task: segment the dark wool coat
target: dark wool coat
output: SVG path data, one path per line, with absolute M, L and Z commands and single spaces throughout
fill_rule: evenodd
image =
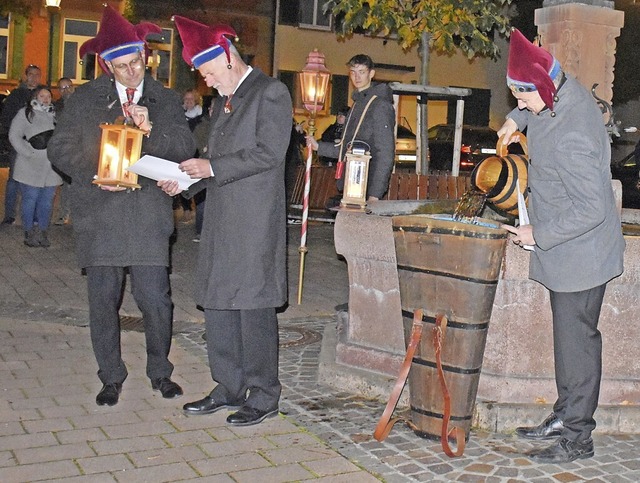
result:
M 287 297 L 286 262 L 286 211 L 284 178 L 285 156 L 290 139 L 292 104 L 289 92 L 284 84 L 254 68 L 232 96 L 232 112 L 223 113 L 224 98 L 216 99 L 212 116 L 207 155 L 210 159 L 214 177 L 206 179 L 191 188 L 191 193 L 206 184 L 207 191 L 203 231 L 201 239 L 196 284 L 196 302 L 205 309 L 252 309 L 282 306 Z
M 142 189 L 113 192 L 103 190 L 91 183 L 97 172 L 101 134 L 100 123 L 114 123 L 118 116 L 122 116 L 122 109 L 114 82 L 107 75 L 103 76 L 77 88 L 67 102 L 48 146 L 48 156 L 54 166 L 71 178 L 70 193 L 77 254 L 81 267 L 94 266 L 169 265 L 169 238 L 173 231 L 172 199 L 156 186 L 156 181 L 141 176 L 137 178 Z M 147 107 L 153 128 L 148 138 L 143 137 L 142 152 L 179 163 L 195 153 L 195 141 L 185 119 L 180 96 L 153 79 L 150 75 L 145 75 L 142 99 L 137 103 Z
M 568 77 L 557 93 L 558 101 L 554 103 L 554 116 L 547 108 L 537 115 L 525 110 L 516 109 L 507 116 L 515 121 L 520 130 L 527 129 L 528 150 L 530 165 L 528 170 L 529 198 L 529 212 L 536 246 L 530 257 L 530 278 L 557 292 L 575 292 L 590 289 L 603 284 L 622 273 L 625 244 L 611 184 L 610 157 L 610 143 L 599 108 L 590 93 L 572 77 Z
M 355 140 L 366 142 L 370 147 L 371 158 L 369 168 L 367 187 L 367 196 L 373 196 L 380 199 L 387 192 L 395 155 L 395 134 L 394 136 L 396 114 L 393 105 L 393 93 L 387 84 L 379 84 L 375 83 L 363 91 L 356 91 L 351 95 L 354 103 L 350 109 L 344 129 L 344 140 L 346 144 L 351 143 L 359 121 L 367 104 L 373 95 L 378 96 L 372 103 L 366 113 Z M 331 142 L 320 141 L 318 149 L 318 155 L 338 159 L 340 152 L 340 147 Z M 344 179 L 338 181 L 338 188 L 342 190 Z M 346 150 L 346 145 L 342 151 L 344 157 Z

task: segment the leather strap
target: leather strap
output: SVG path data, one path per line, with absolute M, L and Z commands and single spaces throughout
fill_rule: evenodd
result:
M 442 428 L 441 433 L 441 443 L 443 450 L 447 456 L 452 457 L 461 456 L 464 451 L 466 442 L 464 430 L 458 427 L 453 427 L 447 432 L 451 415 L 451 399 L 446 382 L 441 360 L 441 353 L 445 338 L 446 329 L 448 321 L 446 316 L 440 314 L 436 316 L 436 325 L 433 329 L 433 339 L 438 376 L 443 394 L 444 404 L 444 411 Z M 451 448 L 447 439 L 455 433 L 457 450 L 454 452 Z
M 374 438 L 380 442 L 386 439 L 393 426 L 400 418 L 391 418 L 406 382 L 414 355 L 421 338 L 423 327 L 422 321 L 423 309 L 418 309 L 414 311 L 413 325 L 410 338 L 405 357 L 400 370 L 399 375 L 391 394 L 389 400 L 373 434 Z

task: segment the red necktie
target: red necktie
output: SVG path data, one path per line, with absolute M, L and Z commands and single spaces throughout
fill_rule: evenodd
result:
M 224 112 L 227 114 L 231 113 L 232 111 L 231 99 L 233 95 L 233 94 L 229 96 L 228 97 L 224 105 Z
M 133 100 L 136 92 L 136 89 L 134 88 L 126 88 L 126 92 L 127 100 L 128 104 L 133 104 Z
M 123 106 L 122 106 L 125 117 L 129 119 L 131 118 L 128 108 L 135 103 L 133 101 L 136 92 L 136 88 L 125 88 L 127 98 L 127 102 L 125 102 Z

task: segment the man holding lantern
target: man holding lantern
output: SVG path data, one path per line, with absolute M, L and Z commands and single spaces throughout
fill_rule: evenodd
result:
M 189 158 L 196 151 L 195 142 L 187 124 L 179 95 L 168 89 L 145 73 L 145 39 L 149 33 L 161 33 L 159 26 L 144 22 L 134 26 L 112 8 L 106 6 L 97 36 L 81 45 L 80 56 L 97 52 L 99 63 L 106 74 L 78 88 L 68 100 L 48 147 L 48 153 L 51 163 L 71 178 L 72 213 L 78 259 L 87 276 L 90 317 L 91 340 L 99 368 L 98 375 L 104 385 L 95 400 L 98 405 L 116 405 L 128 371 L 121 356 L 119 311 L 125 277 L 128 271 L 133 296 L 143 315 L 147 355 L 147 374 L 154 390 L 159 390 L 164 398 L 182 396 L 182 388 L 170 379 L 174 367 L 168 357 L 171 345 L 173 309 L 170 293 L 169 272 L 169 240 L 174 228 L 171 199 L 158 188 L 155 181 L 142 177 L 138 178 L 141 189 L 129 190 L 121 187 L 92 185 L 98 166 L 102 123 L 114 124 L 120 118 L 125 117 L 146 133 L 142 142 L 142 152 L 176 162 Z

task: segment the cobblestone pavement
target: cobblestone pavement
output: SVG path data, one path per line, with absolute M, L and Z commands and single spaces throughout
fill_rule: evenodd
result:
M 334 306 L 346 302 L 346 269 L 333 250 L 331 224 L 310 227 L 303 305 L 292 305 L 280 314 L 281 338 L 282 416 L 235 435 L 224 424 L 224 417 L 185 418 L 178 409 L 185 401 L 197 398 L 211 389 L 200 313 L 191 305 L 192 271 L 197 244 L 191 242 L 188 226 L 181 226 L 174 250 L 172 281 L 176 306 L 175 347 L 181 364 L 176 364 L 177 380 L 184 386 L 186 395 L 176 402 L 163 400 L 150 390 L 143 374 L 143 336 L 133 328 L 122 334 L 138 373 L 131 370 L 120 405 L 116 406 L 121 427 L 101 427 L 88 435 L 87 424 L 111 409 L 98 408 L 92 401 L 99 387 L 88 343 L 86 295 L 83 279 L 73 261 L 71 227 L 52 227 L 50 249 L 24 248 L 20 226 L 0 228 L 3 257 L 0 267 L 0 387 L 4 393 L 0 406 L 0 481 L 182 481 L 299 481 L 310 479 L 335 482 L 404 481 L 527 482 L 577 481 L 640 482 L 639 435 L 595 435 L 596 456 L 564 465 L 540 465 L 529 460 L 524 453 L 541 445 L 517 439 L 513 435 L 473 431 L 462 458 L 445 457 L 438 442 L 418 438 L 407 426 L 398 423 L 382 444 L 371 436 L 385 402 L 336 391 L 316 382 L 323 330 L 334 322 Z M 28 340 L 21 348 L 25 353 L 9 348 L 7 339 L 21 330 L 33 331 L 32 337 L 41 338 L 58 330 L 85 351 L 75 364 L 82 367 L 82 377 L 75 381 L 67 374 L 54 395 L 40 393 L 33 387 L 56 374 L 41 361 L 51 353 L 28 354 Z M 225 471 L 214 464 L 237 464 L 247 453 L 267 460 L 277 471 Z M 298 264 L 297 229 L 292 228 L 289 252 L 290 300 L 295 300 Z M 153 461 L 165 452 L 157 449 L 158 438 L 173 449 L 172 462 L 163 468 Z M 139 314 L 127 291 L 123 303 L 123 315 L 135 321 Z M 52 455 L 51 445 L 64 445 L 70 456 Z M 128 430 L 144 446 L 129 449 Z M 73 390 L 85 395 L 83 404 L 77 402 L 78 395 L 66 394 Z M 224 454 L 211 452 L 226 440 Z M 27 478 L 19 470 L 28 466 L 34 476 Z M 120 448 L 103 441 L 122 438 Z M 299 450 L 301 446 L 314 446 L 311 452 Z M 41 371 L 35 377 L 27 368 Z M 162 431 L 162 437 L 145 434 Z

